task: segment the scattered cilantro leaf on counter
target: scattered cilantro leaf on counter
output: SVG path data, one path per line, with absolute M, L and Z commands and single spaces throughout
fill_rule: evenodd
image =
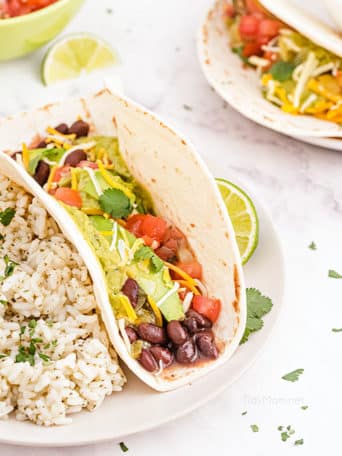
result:
M 282 82 L 291 79 L 292 74 L 296 66 L 292 63 L 283 61 L 278 61 L 273 64 L 269 71 L 269 72 L 275 80 Z
M 304 372 L 304 369 L 300 368 L 299 368 L 281 377 L 282 379 L 287 381 L 294 382 L 298 381 L 300 374 L 301 376 Z
M 342 275 L 337 272 L 333 270 L 329 270 L 328 273 L 328 277 L 337 279 L 341 279 L 342 277 Z
M 308 248 L 312 250 L 317 250 L 317 247 L 314 241 L 313 241 L 309 244 Z
M 302 406 L 301 407 L 302 410 L 307 410 L 308 408 L 308 406 L 306 405 L 304 405 Z
M 123 452 L 127 452 L 129 450 L 127 446 L 126 446 L 124 442 L 120 442 L 119 445 L 122 451 Z
M 106 8 L 106 13 L 110 15 L 113 14 L 113 10 L 110 8 Z
M 294 445 L 298 446 L 299 445 L 303 445 L 304 443 L 304 439 L 299 439 L 295 441 L 294 444 Z
M 4 211 L 0 212 L 0 223 L 5 226 L 8 226 L 11 222 L 16 212 L 13 208 L 6 208 Z
M 258 425 L 254 424 L 250 425 L 251 430 L 254 432 L 259 432 L 259 428 Z
M 247 414 L 247 411 L 244 411 L 244 413 L 243 411 L 241 415 L 244 416 Z
M 188 111 L 192 111 L 192 107 L 186 104 L 183 104 L 183 108 Z
M 113 188 L 109 188 L 102 193 L 99 198 L 99 203 L 102 210 L 107 213 L 111 215 L 115 218 L 121 218 L 126 217 L 132 212 L 133 208 L 130 200 L 121 190 Z
M 262 317 L 268 313 L 271 309 L 273 305 L 272 300 L 268 297 L 264 296 L 260 291 L 254 288 L 246 288 L 247 300 L 247 317 L 246 328 L 243 336 L 239 344 L 245 343 L 248 339 L 251 333 L 259 330 L 263 327 L 263 322 Z
M 142 246 L 139 250 L 136 251 L 134 256 L 134 260 L 138 261 L 141 260 L 145 260 L 150 259 L 151 261 L 151 267 L 153 272 L 159 272 L 163 266 L 163 261 L 156 255 L 154 253 L 152 249 L 146 246 Z
M 342 328 L 332 328 L 332 332 L 342 332 Z
M 283 431 L 282 433 L 281 431 L 281 438 L 283 442 L 284 440 L 284 442 L 288 440 L 290 437 L 290 436 L 287 431 Z
M 278 426 L 277 430 L 278 428 L 278 431 L 282 431 L 283 430 L 283 426 Z

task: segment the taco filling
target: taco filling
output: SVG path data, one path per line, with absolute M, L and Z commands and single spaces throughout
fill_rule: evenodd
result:
M 232 3 L 226 5 L 223 13 L 229 31 L 232 50 L 238 55 L 246 66 L 256 69 L 260 78 L 261 90 L 264 97 L 285 112 L 292 114 L 299 114 L 312 115 L 318 118 L 342 124 L 342 59 L 323 48 L 315 44 L 299 33 L 280 21 L 269 13 L 254 0 L 241 1 L 237 0 Z
M 120 153 L 118 139 L 114 137 L 98 136 L 89 136 L 89 125 L 80 119 L 70 126 L 63 124 L 48 129 L 45 137 L 28 147 L 24 144 L 21 150 L 12 154 L 12 158 L 24 167 L 32 177 L 64 206 L 93 250 L 102 268 L 106 281 L 108 294 L 121 336 L 131 356 L 139 362 L 146 370 L 157 374 L 172 364 L 189 364 L 207 361 L 218 357 L 219 353 L 212 327 L 220 316 L 221 301 L 208 295 L 202 280 L 202 267 L 196 259 L 183 233 L 169 221 L 155 214 L 152 200 L 148 192 L 134 179 Z

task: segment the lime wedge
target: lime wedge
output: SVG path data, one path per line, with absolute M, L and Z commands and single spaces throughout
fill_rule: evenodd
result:
M 234 184 L 224 179 L 217 178 L 216 181 L 222 196 L 232 222 L 241 256 L 242 262 L 244 265 L 248 261 L 257 247 L 258 241 L 259 226 L 257 213 L 254 204 L 248 195 L 240 188 Z
M 41 79 L 46 86 L 62 80 L 77 78 L 83 72 L 89 73 L 94 70 L 100 69 L 117 64 L 119 60 L 115 51 L 105 42 L 102 39 L 90 34 L 83 33 L 70 35 L 63 38 L 54 44 L 47 52 L 43 60 L 41 67 Z

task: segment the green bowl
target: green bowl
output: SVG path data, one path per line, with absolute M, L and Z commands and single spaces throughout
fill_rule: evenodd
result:
M 40 10 L 26 15 L 5 19 L 0 19 L 0 61 L 10 60 L 30 53 L 49 42 L 61 32 L 77 12 L 82 4 L 84 0 L 58 0 L 57 2 Z

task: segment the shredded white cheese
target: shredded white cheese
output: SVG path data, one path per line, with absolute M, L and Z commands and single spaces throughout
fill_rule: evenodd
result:
M 161 360 L 159 360 L 159 367 L 158 371 L 153 375 L 159 376 L 163 371 L 164 367 L 163 361 Z
M 176 293 L 179 287 L 180 286 L 178 282 L 175 282 L 174 286 L 155 304 L 159 307 L 173 294 Z
M 115 222 L 113 222 L 113 228 L 112 241 L 109 250 L 112 251 L 115 249 L 117 240 L 118 226 L 119 225 Z
M 185 297 L 183 301 L 183 309 L 185 313 L 189 310 L 193 297 L 194 296 L 192 292 L 188 292 Z
M 333 62 L 330 62 L 330 63 L 317 67 L 312 73 L 312 77 L 316 77 L 327 72 L 334 70 L 334 69 L 336 66 L 337 65 Z
M 300 104 L 300 100 L 309 79 L 312 75 L 312 73 L 317 66 L 317 60 L 314 53 L 310 52 L 306 60 L 303 64 L 303 68 L 301 72 L 297 83 L 295 88 L 293 104 L 295 108 L 298 108 Z
M 203 296 L 208 296 L 208 292 L 207 289 L 203 283 L 198 279 L 194 279 L 195 282 L 197 287 L 198 287 L 200 291 Z
M 294 41 L 287 37 L 283 37 L 282 39 L 284 44 L 285 44 L 288 49 L 298 53 L 299 52 L 301 51 L 301 47 L 300 47 L 294 43 Z
M 257 67 L 263 67 L 269 65 L 269 61 L 260 57 L 256 56 L 252 56 L 248 58 L 248 62 L 253 65 Z
M 126 319 L 122 318 L 118 320 L 118 326 L 124 342 L 128 352 L 130 353 L 131 351 L 131 345 L 125 329 L 125 320 Z
M 317 99 L 317 95 L 315 94 L 310 94 L 304 101 L 300 108 L 300 112 L 302 113 Z
M 95 176 L 94 170 L 91 168 L 87 167 L 83 168 L 86 170 L 92 182 L 96 192 L 98 195 L 99 197 L 102 193 L 102 189 L 99 184 Z

